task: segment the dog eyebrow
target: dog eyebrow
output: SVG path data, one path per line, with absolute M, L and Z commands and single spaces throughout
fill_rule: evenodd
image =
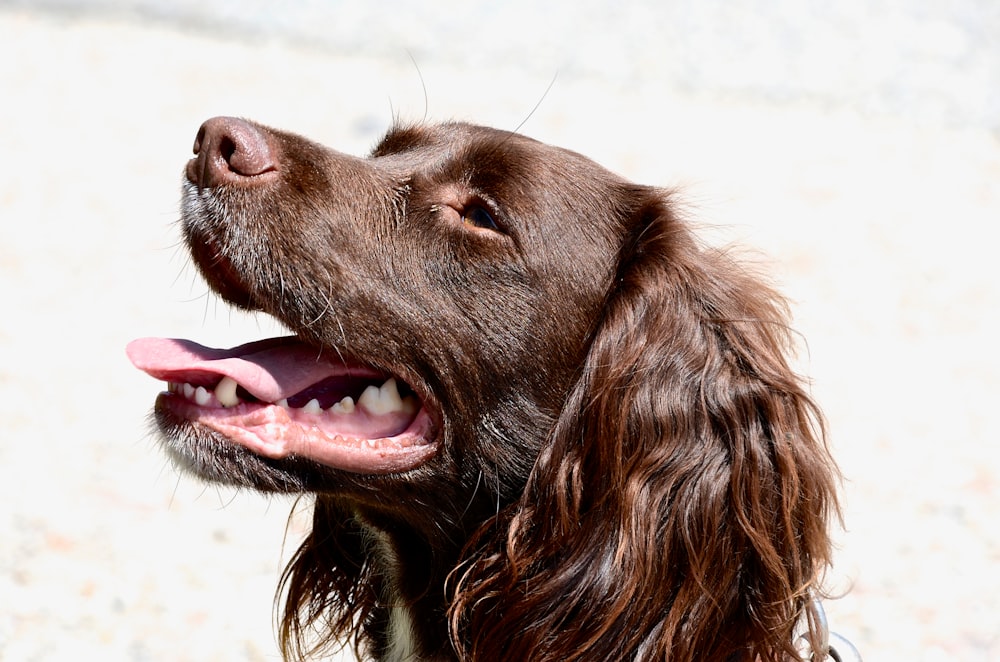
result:
M 433 135 L 426 127 L 417 125 L 395 125 L 389 129 L 371 152 L 371 157 L 379 157 L 411 151 L 432 144 L 433 140 Z

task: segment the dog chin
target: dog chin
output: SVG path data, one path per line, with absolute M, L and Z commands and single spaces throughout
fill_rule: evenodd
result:
M 150 417 L 165 452 L 177 468 L 191 475 L 207 481 L 273 493 L 327 492 L 344 488 L 353 476 L 364 481 L 372 477 L 364 478 L 360 474 L 325 465 L 299 455 L 276 458 L 263 456 L 237 443 L 216 431 L 177 415 L 168 407 L 163 406 L 161 400 L 166 395 L 162 393 Z M 391 479 L 393 474 L 382 474 Z
M 247 487 L 264 492 L 278 492 L 282 493 L 307 491 L 311 485 L 316 483 L 317 467 L 304 466 L 294 458 L 276 461 L 257 455 L 245 448 L 234 444 L 219 434 L 182 419 L 178 420 L 167 410 L 158 407 L 153 411 L 152 418 L 163 448 L 167 455 L 178 469 L 204 480 L 239 487 Z

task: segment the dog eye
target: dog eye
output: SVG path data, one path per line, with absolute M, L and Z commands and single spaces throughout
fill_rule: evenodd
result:
M 462 219 L 463 223 L 473 227 L 491 230 L 498 230 L 497 225 L 492 216 L 487 210 L 479 206 L 473 206 L 468 208 L 463 212 Z

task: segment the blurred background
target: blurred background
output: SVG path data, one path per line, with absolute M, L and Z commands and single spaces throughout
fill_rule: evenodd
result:
M 131 368 L 122 351 L 129 339 L 146 335 L 189 337 L 211 346 L 228 346 L 277 332 L 266 318 L 239 316 L 209 295 L 178 245 L 177 210 L 181 172 L 200 122 L 218 113 L 244 116 L 300 133 L 349 153 L 365 153 L 394 119 L 462 119 L 507 128 L 584 153 L 635 181 L 683 188 L 686 207 L 713 242 L 734 241 L 753 250 L 791 300 L 804 348 L 797 363 L 829 417 L 832 446 L 844 472 L 845 524 L 829 586 L 844 597 L 826 605 L 833 627 L 856 642 L 867 660 L 1000 660 L 1000 451 L 995 422 L 1000 384 L 1000 276 L 995 246 L 1000 210 L 1000 4 L 991 0 L 699 1 L 423 2 L 314 1 L 0 0 L 0 622 L 0 661 L 276 661 L 271 602 L 279 573 L 304 531 L 303 515 L 288 517 L 293 501 L 204 485 L 173 471 L 148 434 L 145 418 L 159 385 Z

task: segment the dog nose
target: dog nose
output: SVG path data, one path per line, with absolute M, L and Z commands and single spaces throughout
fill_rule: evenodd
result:
M 241 119 L 228 117 L 218 117 L 207 120 L 200 128 L 194 143 L 195 157 L 189 161 L 186 170 L 187 178 L 200 188 L 211 188 L 224 184 L 247 183 L 254 178 L 276 169 L 276 163 L 266 136 L 261 129 Z

